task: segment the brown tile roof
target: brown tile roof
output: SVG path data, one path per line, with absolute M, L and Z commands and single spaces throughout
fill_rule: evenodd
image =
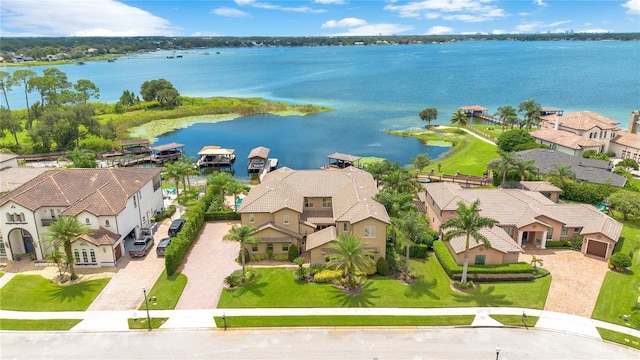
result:
M 11 167 L 0 170 L 0 193 L 8 192 L 17 188 L 25 183 L 50 169 L 44 168 L 18 167 Z
M 290 230 L 284 227 L 277 225 L 272 222 L 268 222 L 260 226 L 254 233 L 254 234 L 266 229 L 272 229 L 287 235 L 298 239 L 302 239 L 302 235 L 296 232 Z
M 486 111 L 490 109 L 477 105 L 473 105 L 471 106 L 463 106 L 459 108 L 462 110 L 467 110 L 482 111 Z
M 572 132 L 571 131 L 550 129 L 542 129 L 533 131 L 530 133 L 534 138 L 553 143 L 569 148 L 577 150 L 585 148 L 598 147 L 602 147 L 604 144 L 589 138 L 583 137 Z
M 73 169 L 50 170 L 40 175 L 0 198 L 0 206 L 12 201 L 33 211 L 45 206 L 58 207 L 67 207 L 61 215 L 69 215 L 74 216 L 83 211 L 87 211 L 97 216 L 118 214 L 126 205 L 127 200 L 147 183 L 160 173 L 161 168 L 128 168 L 106 169 Z
M 256 148 L 252 149 L 248 156 L 248 159 L 255 158 L 261 158 L 266 160 L 267 159 L 271 149 L 264 147 L 261 146 Z
M 441 210 L 456 210 L 458 202 L 462 201 L 468 203 L 465 199 L 461 198 L 457 193 L 461 188 L 459 184 L 446 182 L 435 182 L 433 183 L 429 183 L 423 184 L 423 186 Z
M 563 190 L 559 188 L 547 181 L 520 181 L 520 183 L 526 191 L 527 190 L 542 192 L 559 192 Z
M 640 134 L 631 133 L 626 131 L 621 131 L 615 138 L 611 140 L 611 142 L 625 146 L 632 147 L 636 149 L 640 149 Z
M 604 130 L 607 129 L 620 129 L 616 126 L 620 122 L 597 113 L 589 111 L 582 111 L 580 112 L 574 112 L 565 114 L 561 118 L 560 126 L 581 131 L 590 129 L 597 127 Z
M 522 253 L 525 251 L 520 247 L 514 241 L 504 230 L 497 226 L 490 228 L 482 228 L 479 232 L 487 238 L 491 248 L 504 253 Z M 466 241 L 466 236 L 459 236 L 450 240 L 450 244 L 455 253 L 458 254 L 465 251 Z M 477 247 L 484 246 L 484 243 L 475 239 L 476 238 L 471 237 L 469 243 L 469 250 Z
M 73 241 L 84 240 L 97 246 L 106 245 L 113 245 L 119 238 L 120 240 L 121 235 L 112 232 L 108 230 L 103 227 L 101 227 L 96 230 L 93 230 L 91 233 L 82 235 L 77 239 Z
M 18 157 L 18 155 L 13 154 L 9 154 L 0 152 L 0 163 L 12 160 Z
M 361 157 L 355 155 L 339 153 L 337 152 L 326 156 L 330 159 L 332 159 L 341 160 L 347 162 L 353 162 L 357 161 L 361 159 Z
M 331 226 L 324 229 L 315 232 L 307 236 L 306 245 L 306 252 L 313 249 L 324 245 L 329 243 L 337 238 L 337 231 L 335 226 Z

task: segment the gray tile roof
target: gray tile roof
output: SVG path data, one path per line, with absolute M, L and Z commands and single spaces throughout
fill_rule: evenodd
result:
M 502 229 L 500 227 L 494 226 L 495 227 L 481 229 L 479 232 L 487 238 L 491 248 L 504 253 L 522 253 L 525 251 L 514 242 L 512 238 Z M 462 253 L 465 249 L 466 241 L 466 236 L 459 236 L 450 240 L 450 245 L 456 254 Z M 484 246 L 484 243 L 475 239 L 476 238 L 471 237 L 469 243 L 469 248 L 472 249 L 477 247 Z
M 309 251 L 315 248 L 325 245 L 329 243 L 337 238 L 337 231 L 335 226 L 331 226 L 313 233 L 307 236 L 306 245 L 306 251 Z
M 607 170 L 613 167 L 610 161 L 604 160 L 595 160 L 576 157 L 553 150 L 541 149 L 532 149 L 516 153 L 525 160 L 534 160 L 535 165 L 541 174 L 548 174 L 554 165 L 570 165 L 576 176 L 576 180 L 599 184 L 604 184 L 609 183 L 614 186 L 623 187 L 627 179 L 624 177 L 613 173 Z

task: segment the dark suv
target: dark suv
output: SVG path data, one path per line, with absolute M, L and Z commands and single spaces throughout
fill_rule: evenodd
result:
M 157 246 L 156 245 L 156 250 L 157 256 L 164 256 L 166 248 L 168 247 L 172 239 L 171 237 L 167 237 L 162 239 L 161 239 Z
M 179 219 L 173 220 L 168 230 L 168 235 L 171 237 L 175 237 L 181 231 L 183 227 L 187 220 L 179 218 L 181 219 Z

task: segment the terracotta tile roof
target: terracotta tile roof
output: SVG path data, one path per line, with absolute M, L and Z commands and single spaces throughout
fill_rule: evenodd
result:
M 325 245 L 329 243 L 337 238 L 337 231 L 335 226 L 331 226 L 324 229 L 315 232 L 307 236 L 306 245 L 306 251 L 309 251 L 315 248 Z
M 45 206 L 58 207 L 67 207 L 61 215 L 69 215 L 74 216 L 83 211 L 87 211 L 97 216 L 106 215 L 115 215 L 125 208 L 128 199 L 161 172 L 160 168 L 73 169 L 50 170 L 40 175 L 0 198 L 0 206 L 12 201 L 33 211 Z
M 9 154 L 0 152 L 0 163 L 12 160 L 18 157 L 18 155 L 13 154 Z
M 556 144 L 576 150 L 587 148 L 602 147 L 604 144 L 595 140 L 578 135 L 570 131 L 550 129 L 542 129 L 533 131 L 530 133 L 533 138 L 538 139 Z
M 601 233 L 617 242 L 622 229 L 622 224 L 611 218 L 591 205 L 583 204 L 556 204 L 556 206 L 551 206 L 543 210 L 550 217 L 563 223 L 569 228 L 583 228 L 580 233 L 581 235 L 595 233 Z
M 640 149 L 640 134 L 631 133 L 626 131 L 621 131 L 615 138 L 611 140 L 611 142 L 625 146 L 628 146 L 636 149 Z
M 495 227 L 482 229 L 478 232 L 486 237 L 492 248 L 503 253 L 522 253 L 525 251 L 520 247 L 514 241 L 504 230 L 497 226 L 493 226 Z M 455 253 L 459 254 L 465 251 L 466 240 L 466 236 L 459 236 L 450 240 L 450 244 Z M 484 243 L 475 239 L 476 238 L 471 237 L 469 243 L 469 248 L 472 249 L 477 247 L 484 246 Z
M 22 185 L 28 181 L 33 179 L 38 176 L 51 169 L 43 168 L 19 167 L 8 167 L 0 170 L 0 193 L 8 192 L 17 188 Z
M 101 227 L 96 230 L 93 230 L 91 233 L 82 235 L 77 239 L 73 241 L 84 240 L 97 246 L 106 245 L 113 245 L 116 241 L 120 239 L 121 235 L 112 232 L 108 230 L 103 227 Z
M 462 110 L 467 110 L 482 111 L 486 111 L 490 109 L 477 105 L 473 105 L 471 106 L 463 106 L 459 108 Z
M 588 130 L 597 127 L 604 130 L 607 129 L 620 129 L 616 126 L 620 122 L 597 113 L 589 111 L 582 111 L 580 112 L 574 112 L 565 114 L 561 118 L 560 126 L 581 131 Z

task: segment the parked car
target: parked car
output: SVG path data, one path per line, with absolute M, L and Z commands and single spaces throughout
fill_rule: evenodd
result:
M 154 240 L 152 236 L 143 236 L 143 237 L 134 241 L 134 243 L 129 250 L 129 255 L 132 257 L 144 257 L 153 246 Z
M 173 220 L 168 230 L 168 235 L 171 237 L 175 237 L 182 229 L 187 220 L 180 218 L 179 219 Z
M 158 245 L 156 246 L 156 250 L 157 256 L 163 256 L 165 255 L 165 251 L 172 239 L 171 237 L 167 237 L 160 240 Z

